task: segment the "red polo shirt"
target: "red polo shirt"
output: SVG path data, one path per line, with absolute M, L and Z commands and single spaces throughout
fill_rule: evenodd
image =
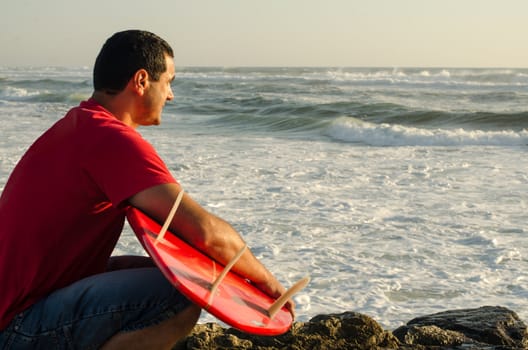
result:
M 36 141 L 23 156 L 12 173 L 0 197 L 0 330 L 6 327 L 13 317 L 49 293 L 90 275 L 103 272 L 121 232 L 124 223 L 126 200 L 140 191 L 159 184 L 176 182 L 152 146 L 133 129 L 118 120 L 91 98 L 71 110 Z

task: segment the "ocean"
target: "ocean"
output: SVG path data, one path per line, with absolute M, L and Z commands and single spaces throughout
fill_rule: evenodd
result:
M 528 323 L 528 128 L 528 69 L 408 68 L 265 68 L 181 67 L 172 86 L 176 98 L 165 107 L 162 125 L 139 129 L 158 151 L 185 190 L 207 209 L 227 220 L 241 233 L 255 253 L 286 287 L 308 274 L 313 281 L 295 297 L 298 320 L 303 322 L 318 314 L 354 311 L 369 315 L 390 331 L 418 316 L 453 309 L 495 305 L 509 307 Z M 19 158 L 32 142 L 71 107 L 92 95 L 91 67 L 0 67 L 0 191 Z M 115 254 L 145 254 L 127 226 L 116 248 Z M 200 322 L 214 321 L 213 317 L 204 313 Z

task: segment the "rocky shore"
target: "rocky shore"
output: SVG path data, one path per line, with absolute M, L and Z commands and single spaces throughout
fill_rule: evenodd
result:
M 215 323 L 210 323 L 197 325 L 191 334 L 177 346 L 173 350 L 215 349 L 224 350 L 230 349 L 283 350 L 287 349 L 298 350 L 315 349 L 319 350 L 342 349 L 442 349 L 476 349 L 491 350 L 528 349 L 528 333 L 527 326 L 515 312 L 500 306 L 484 306 L 476 309 L 452 310 L 416 318 L 410 321 L 406 325 L 391 331 L 385 330 L 374 320 L 368 316 L 354 312 L 346 312 L 339 314 L 318 315 L 307 322 L 295 322 L 290 331 L 280 336 L 268 337 L 250 335 L 231 328 L 224 328 Z

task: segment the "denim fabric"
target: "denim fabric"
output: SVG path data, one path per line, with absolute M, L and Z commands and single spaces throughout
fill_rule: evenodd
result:
M 98 349 L 117 332 L 136 330 L 156 324 L 174 316 L 191 303 L 168 282 L 159 269 L 146 267 L 113 271 L 85 278 L 65 288 L 56 291 L 15 317 L 6 329 L 0 332 L 0 349 Z

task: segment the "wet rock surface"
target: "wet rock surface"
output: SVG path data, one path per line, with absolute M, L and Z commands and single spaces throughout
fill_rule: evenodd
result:
M 484 306 L 476 309 L 452 310 L 416 318 L 393 331 L 384 330 L 375 320 L 366 315 L 354 312 L 347 312 L 336 314 L 319 315 L 306 322 L 295 322 L 287 333 L 277 336 L 270 337 L 247 334 L 232 328 L 224 328 L 215 323 L 210 323 L 197 325 L 189 336 L 173 349 L 179 350 L 188 349 L 256 349 L 260 350 L 291 349 L 295 350 L 310 349 L 466 349 L 504 350 L 509 349 L 528 349 L 528 332 L 526 324 L 512 311 L 500 306 Z
M 526 324 L 520 320 L 516 313 L 503 307 L 493 306 L 485 306 L 475 309 L 467 309 L 448 311 L 438 313 L 413 319 L 404 326 L 394 330 L 393 334 L 403 341 L 412 344 L 422 338 L 433 341 L 433 337 L 437 336 L 437 342 L 430 345 L 443 345 L 442 342 L 447 342 L 447 345 L 475 344 L 481 346 L 485 344 L 499 348 L 528 349 L 528 333 Z M 433 336 L 426 337 L 426 332 Z M 434 333 L 432 327 L 439 331 Z

